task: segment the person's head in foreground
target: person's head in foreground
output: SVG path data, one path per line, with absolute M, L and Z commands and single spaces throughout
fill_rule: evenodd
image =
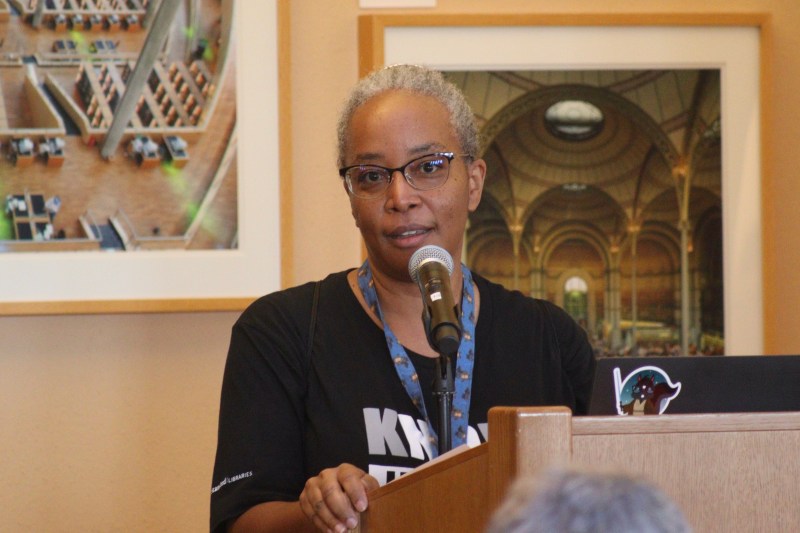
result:
M 513 485 L 500 508 L 492 516 L 487 533 L 687 533 L 692 531 L 679 508 L 664 494 L 650 483 L 619 473 L 580 470 L 564 468 L 550 470 L 537 477 L 519 479 Z

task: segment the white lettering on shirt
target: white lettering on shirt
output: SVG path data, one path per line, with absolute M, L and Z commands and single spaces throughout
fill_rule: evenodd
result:
M 427 457 L 432 457 L 430 434 L 427 423 L 423 420 L 419 420 L 415 421 L 411 416 L 407 415 L 401 414 L 399 420 L 403 431 L 409 444 L 410 456 L 416 459 L 424 460 Z
M 416 419 L 406 414 L 398 414 L 394 409 L 363 408 L 363 414 L 370 455 L 388 456 L 410 458 L 426 462 L 434 457 L 434 443 L 427 422 L 421 419 Z M 382 485 L 411 470 L 411 468 L 370 464 L 369 471 Z M 477 424 L 477 428 L 468 425 L 467 443 L 471 448 L 488 440 L 488 423 Z
M 390 455 L 402 457 L 408 457 L 408 454 L 401 440 L 397 430 L 398 413 L 391 409 L 385 409 L 382 417 L 378 408 L 364 408 L 363 411 L 368 440 L 368 450 L 371 455 L 387 455 L 386 445 L 388 447 Z
M 234 476 L 226 477 L 216 485 L 212 487 L 211 492 L 212 494 L 215 493 L 223 487 L 230 483 L 233 483 L 242 479 L 248 478 L 253 476 L 253 471 L 247 471 Z
M 375 465 L 371 464 L 369 466 L 369 474 L 375 478 L 381 486 L 382 486 L 391 481 L 412 470 L 412 468 L 392 466 Z

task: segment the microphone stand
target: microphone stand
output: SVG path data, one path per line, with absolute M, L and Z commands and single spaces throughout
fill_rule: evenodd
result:
M 454 323 L 442 324 L 432 332 L 430 325 L 430 314 L 426 308 L 423 312 L 423 319 L 428 337 L 429 345 L 440 355 L 436 360 L 436 373 L 432 387 L 432 393 L 437 405 L 438 421 L 438 451 L 440 455 L 452 449 L 452 433 L 451 412 L 455 390 L 453 370 L 453 362 L 457 357 L 461 334 L 460 324 Z M 454 316 L 458 316 L 457 309 L 454 309 Z
M 450 354 L 440 352 L 440 356 L 436 360 L 436 375 L 434 379 L 432 392 L 437 404 L 438 410 L 438 453 L 441 455 L 452 449 L 452 433 L 451 414 L 454 391 L 454 380 Z

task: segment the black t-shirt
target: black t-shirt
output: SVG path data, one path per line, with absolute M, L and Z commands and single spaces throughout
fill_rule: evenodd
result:
M 358 466 L 385 483 L 432 458 L 427 424 L 408 396 L 399 379 L 390 356 L 383 331 L 368 316 L 350 289 L 345 272 L 332 274 L 319 283 L 319 298 L 310 357 L 308 353 L 314 282 L 271 294 L 254 302 L 234 325 L 223 382 L 217 452 L 212 484 L 211 527 L 213 531 L 261 501 L 296 501 L 306 480 L 322 470 L 346 462 Z M 488 410 L 492 406 L 565 405 L 583 415 L 589 398 L 594 360 L 585 333 L 564 311 L 546 301 L 529 298 L 473 274 L 480 296 L 469 420 L 471 442 L 485 441 Z M 420 379 L 429 415 L 436 417 L 429 390 L 435 360 L 410 354 Z

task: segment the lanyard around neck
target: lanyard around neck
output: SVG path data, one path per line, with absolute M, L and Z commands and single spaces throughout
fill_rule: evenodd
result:
M 454 375 L 455 389 L 451 414 L 452 446 L 456 447 L 467 442 L 468 420 L 471 392 L 472 374 L 474 362 L 475 330 L 474 293 L 471 272 L 461 264 L 463 279 L 462 296 L 460 310 L 463 330 L 456 361 L 456 367 Z M 368 306 L 381 320 L 388 348 L 398 376 L 412 402 L 424 417 L 431 435 L 435 436 L 436 432 L 427 413 L 421 389 L 416 371 L 411 360 L 385 320 L 381 311 L 368 259 L 360 268 L 357 275 L 359 287 Z M 437 447 L 435 441 L 431 447 L 433 456 L 437 455 Z

